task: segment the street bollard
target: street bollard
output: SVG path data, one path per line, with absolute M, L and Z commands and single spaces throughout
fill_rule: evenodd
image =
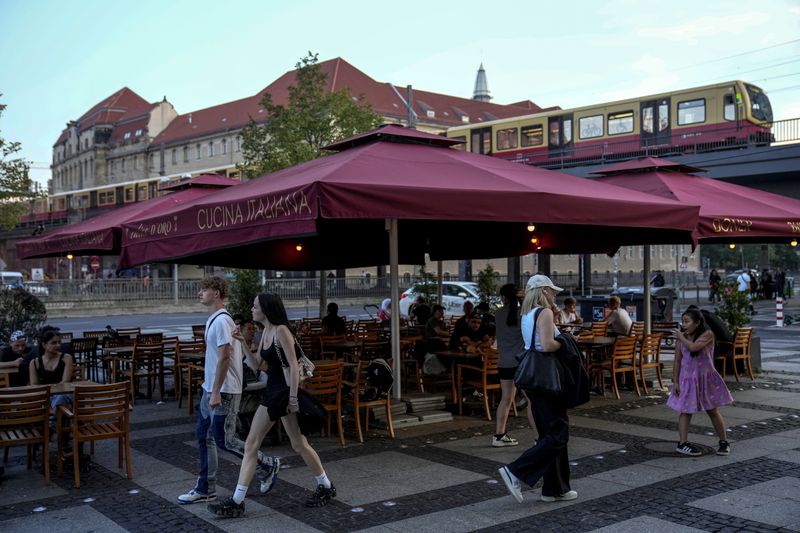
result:
M 783 304 L 784 302 L 782 297 L 778 296 L 776 298 L 776 323 L 777 327 L 784 327 L 783 308 Z

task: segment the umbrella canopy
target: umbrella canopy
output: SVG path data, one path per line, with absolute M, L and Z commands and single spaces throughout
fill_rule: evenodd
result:
M 702 170 L 657 158 L 645 158 L 609 167 L 594 173 L 602 175 L 596 181 L 700 206 L 700 216 L 695 236 L 702 243 L 757 242 L 785 242 L 800 234 L 800 200 L 709 178 L 689 174 Z
M 536 252 L 608 251 L 622 244 L 642 244 L 648 242 L 691 242 L 690 233 L 696 222 L 698 208 L 585 179 L 448 148 L 458 141 L 389 125 L 328 147 L 342 151 L 261 177 L 189 203 L 179 211 L 123 225 L 122 267 L 161 260 L 242 267 L 255 266 L 293 270 L 313 270 L 389 263 L 385 220 L 398 219 L 400 263 L 422 264 L 426 252 L 433 259 L 510 256 Z M 537 227 L 531 235 L 526 228 L 530 222 Z
M 129 205 L 75 224 L 68 225 L 36 238 L 24 240 L 17 243 L 18 256 L 24 259 L 57 256 L 69 253 L 104 255 L 118 254 L 121 247 L 121 224 L 145 217 L 167 213 L 180 208 L 188 202 L 198 199 L 220 189 L 239 184 L 239 180 L 213 175 L 204 175 L 161 188 L 165 190 L 177 191 L 169 194 Z

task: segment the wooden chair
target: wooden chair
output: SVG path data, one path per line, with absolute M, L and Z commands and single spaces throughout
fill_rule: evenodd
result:
M 0 447 L 5 448 L 5 460 L 9 447 L 27 444 L 27 468 L 32 469 L 33 447 L 39 444 L 43 445 L 43 463 L 46 483 L 50 479 L 49 448 L 50 433 L 49 424 L 50 402 L 50 392 L 48 386 L 0 389 Z
M 754 380 L 754 375 L 752 370 L 751 355 L 751 341 L 753 330 L 751 327 L 740 327 L 735 329 L 732 354 L 732 364 L 736 382 L 740 381 L 736 362 L 739 360 L 745 361 L 746 369 L 751 380 Z
M 71 432 L 74 453 L 73 458 L 75 488 L 80 488 L 80 443 L 109 439 L 118 439 L 118 448 L 119 468 L 123 467 L 123 451 L 127 472 L 127 478 L 132 479 L 130 447 L 129 405 L 128 398 L 131 388 L 130 382 L 125 381 L 119 383 L 95 385 L 76 386 L 73 392 L 73 400 L 71 408 L 63 405 L 59 407 L 56 417 L 59 450 L 63 449 L 63 442 Z M 63 470 L 62 454 L 58 453 L 57 469 L 59 476 Z M 70 424 L 65 423 L 70 419 Z
M 385 398 L 380 398 L 373 400 L 366 400 L 361 398 L 360 393 L 366 381 L 366 369 L 369 363 L 368 360 L 361 359 L 356 363 L 354 376 L 352 381 L 342 380 L 342 384 L 349 386 L 352 392 L 353 398 L 346 398 L 345 401 L 353 405 L 357 436 L 360 443 L 364 442 L 361 426 L 361 408 L 365 409 L 365 431 L 369 431 L 369 417 L 370 409 L 377 408 L 384 408 L 386 417 L 387 429 L 391 438 L 395 437 L 392 423 L 391 402 L 391 392 L 387 393 Z M 387 362 L 390 367 L 392 367 L 392 362 L 390 358 Z
M 138 337 L 141 333 L 141 327 L 130 327 L 128 328 L 119 328 L 116 330 L 119 336 L 122 337 L 126 336 L 131 337 Z
M 320 347 L 319 350 L 319 359 L 330 359 L 332 360 L 341 359 L 340 354 L 344 354 L 342 349 L 337 350 L 331 347 L 330 346 L 331 343 L 344 342 L 351 340 L 345 335 L 319 335 L 318 338 Z M 329 345 L 326 351 L 326 344 Z
M 171 336 L 167 337 L 163 337 L 162 342 L 163 358 L 162 371 L 166 379 L 167 375 L 173 375 L 173 385 L 175 386 L 176 377 L 175 377 L 177 346 L 179 340 L 179 336 Z M 177 392 L 174 393 L 177 397 Z
M 98 339 L 98 344 L 102 344 L 103 339 L 109 335 L 108 330 L 88 330 L 83 332 L 83 338 L 94 338 Z
M 163 333 L 150 333 L 148 334 L 140 334 L 136 335 L 135 345 L 155 345 L 163 343 Z
M 326 435 L 331 435 L 331 415 L 336 416 L 340 445 L 344 448 L 345 442 L 342 421 L 342 384 L 343 362 L 317 365 L 313 376 L 306 379 L 301 386 L 319 400 L 326 411 L 327 417 L 327 428 Z
M 662 333 L 652 333 L 643 335 L 640 345 L 637 361 L 637 366 L 639 374 L 639 378 L 642 382 L 644 393 L 648 394 L 644 371 L 649 368 L 655 368 L 659 385 L 663 390 L 662 369 L 660 361 L 661 341 Z
M 617 374 L 622 374 L 631 373 L 633 380 L 635 389 L 637 396 L 641 396 L 636 375 L 636 338 L 632 336 L 618 336 L 615 340 L 611 358 L 607 360 L 592 363 L 590 367 L 592 374 L 599 378 L 599 386 L 601 391 L 604 391 L 603 378 L 605 372 L 609 372 L 611 376 L 612 389 L 615 395 L 616 399 L 620 399 L 617 381 Z
M 591 334 L 596 337 L 604 337 L 608 335 L 608 331 L 609 325 L 606 321 L 600 321 L 598 322 L 593 322 L 591 325 Z
M 163 352 L 162 343 L 156 344 L 136 344 L 132 353 L 131 359 L 126 370 L 121 373 L 130 380 L 132 385 L 131 392 L 131 399 L 134 404 L 139 388 L 140 380 L 146 377 L 147 385 L 147 397 L 151 398 L 156 384 L 159 385 L 160 398 L 163 402 L 164 396 Z
M 635 336 L 640 341 L 644 335 L 645 325 L 644 321 L 634 321 L 631 326 L 630 335 Z
M 204 340 L 205 332 L 205 324 L 200 325 L 191 325 L 192 331 L 193 339 L 198 340 Z
M 59 330 L 59 337 L 60 335 L 62 343 L 67 343 L 72 341 L 73 337 L 73 333 L 71 332 L 60 332 Z
M 0 388 L 10 387 L 10 375 L 6 373 L 0 373 Z
M 478 390 L 483 394 L 483 403 L 487 420 L 491 421 L 492 419 L 489 401 L 489 396 L 501 391 L 498 368 L 498 360 L 499 356 L 497 350 L 493 349 L 488 349 L 483 352 L 483 362 L 481 367 L 465 364 L 457 364 L 456 369 L 457 395 L 457 401 L 459 408 L 459 415 L 463 415 L 463 389 L 465 385 L 473 387 Z M 516 417 L 516 409 L 515 402 L 511 402 Z
M 83 366 L 87 371 L 87 376 L 95 381 L 100 381 L 99 375 L 100 373 L 100 362 L 98 356 L 98 338 L 94 337 L 86 337 L 82 338 L 76 338 L 72 340 L 73 357 L 76 363 Z
M 679 328 L 678 322 L 674 321 L 662 321 L 658 322 L 654 322 L 651 324 L 653 332 L 658 332 L 662 333 L 662 342 L 668 347 L 674 346 L 675 340 L 670 331 Z
M 194 392 L 204 379 L 203 357 L 205 353 L 205 345 L 203 341 L 193 340 L 179 340 L 177 344 L 175 364 L 175 384 L 178 407 L 182 407 L 182 402 L 185 390 L 188 401 L 188 406 L 189 414 L 193 414 L 194 406 L 193 398 Z
M 105 337 L 103 343 L 103 352 L 106 354 L 103 359 L 104 370 L 106 374 L 110 374 L 110 381 L 113 382 L 117 381 L 117 375 L 124 370 L 125 363 L 130 359 L 130 356 L 123 356 L 114 353 L 114 349 L 132 347 L 134 344 L 134 339 L 127 337 Z

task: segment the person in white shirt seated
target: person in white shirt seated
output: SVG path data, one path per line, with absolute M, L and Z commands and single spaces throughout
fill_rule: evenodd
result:
M 611 313 L 605 318 L 609 325 L 609 334 L 613 336 L 616 335 L 629 335 L 632 325 L 632 319 L 625 309 L 621 309 L 621 301 L 619 297 L 615 296 L 611 296 L 609 299 L 608 306 L 611 310 Z
M 564 301 L 564 307 L 556 316 L 556 325 L 577 325 L 583 323 L 583 319 L 576 313 L 576 300 L 571 297 L 567 297 Z

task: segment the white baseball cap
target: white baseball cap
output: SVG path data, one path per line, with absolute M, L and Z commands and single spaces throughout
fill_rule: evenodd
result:
M 548 276 L 538 274 L 529 278 L 529 279 L 526 285 L 526 291 L 532 290 L 536 288 L 547 287 L 551 288 L 557 292 L 563 291 L 564 289 L 554 285 L 552 281 Z

